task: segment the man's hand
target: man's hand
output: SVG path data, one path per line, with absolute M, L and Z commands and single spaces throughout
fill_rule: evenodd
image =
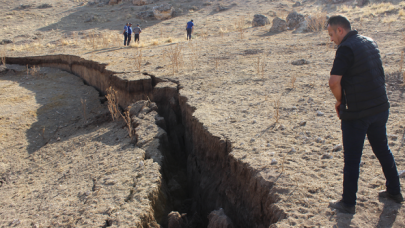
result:
M 329 86 L 332 92 L 336 99 L 335 108 L 336 111 L 339 118 L 339 115 L 340 107 L 342 96 L 341 92 L 342 88 L 340 83 L 341 83 L 342 76 L 340 75 L 331 75 L 329 81 Z
M 340 106 L 342 102 L 340 101 L 336 101 L 335 105 L 335 109 L 337 113 L 337 115 L 340 119 Z

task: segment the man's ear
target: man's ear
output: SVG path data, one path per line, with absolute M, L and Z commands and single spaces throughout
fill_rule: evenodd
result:
M 343 33 L 343 29 L 341 27 L 337 27 L 336 30 L 339 35 L 341 35 Z

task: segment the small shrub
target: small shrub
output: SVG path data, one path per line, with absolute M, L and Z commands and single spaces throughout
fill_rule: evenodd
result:
M 326 13 L 319 13 L 312 15 L 307 18 L 308 26 L 308 30 L 316 32 L 317 31 L 321 31 L 326 28 L 327 24 L 327 22 Z
M 165 52 L 166 52 L 165 55 L 170 59 L 172 68 L 173 70 L 173 74 L 178 71 L 182 64 L 183 57 L 182 52 L 182 47 L 177 44 L 175 46 L 171 47 L 168 48 Z
M 111 87 L 109 87 L 106 92 L 107 92 L 106 98 L 108 102 L 108 108 L 111 114 L 113 121 L 116 120 L 118 120 L 121 114 L 119 110 L 117 95 L 117 92 Z

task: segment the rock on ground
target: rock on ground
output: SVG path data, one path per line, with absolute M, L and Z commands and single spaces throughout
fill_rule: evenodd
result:
M 359 6 L 363 6 L 368 4 L 371 2 L 368 0 L 356 0 L 357 4 L 355 5 Z
M 309 64 L 309 61 L 308 61 L 304 59 L 300 59 L 298 60 L 292 61 L 292 65 L 300 65 Z
M 40 9 L 50 8 L 54 7 L 50 4 L 44 3 L 46 4 L 42 4 L 36 8 Z
M 264 26 L 268 24 L 270 24 L 270 23 L 269 19 L 265 16 L 260 14 L 256 14 L 255 16 L 254 14 L 254 20 L 253 18 L 252 25 L 253 27 Z
M 117 4 L 121 2 L 121 0 L 109 0 L 108 5 L 113 5 Z
M 296 26 L 294 33 L 302 33 L 307 32 L 309 31 L 308 26 L 308 21 L 306 20 L 302 21 Z
M 141 6 L 144 5 L 152 4 L 156 1 L 152 0 L 134 0 L 132 1 L 133 5 Z
M 150 19 L 154 18 L 154 12 L 151 10 L 146 10 L 148 11 L 143 11 L 138 13 L 136 16 L 136 18 L 141 19 Z
M 292 5 L 292 7 L 296 7 L 301 6 L 301 2 L 298 1 L 296 2 Z
M 187 226 L 186 218 L 182 218 L 187 214 L 184 214 L 180 215 L 179 212 L 175 211 L 173 211 L 169 213 L 168 218 L 168 228 L 186 228 Z
M 215 8 L 216 11 L 219 12 L 227 10 L 228 8 L 223 5 L 220 3 L 216 5 Z
M 171 18 L 173 13 L 173 9 L 172 5 L 168 4 L 161 4 L 163 5 L 153 7 L 153 13 L 155 18 L 161 20 L 169 19 Z
M 222 208 L 221 208 L 218 210 L 213 211 L 208 215 L 209 223 L 207 227 L 208 228 L 233 228 L 234 226 L 232 222 L 229 218 L 224 212 Z
M 12 41 L 7 39 L 2 39 L 4 40 L 0 41 L 0 45 L 6 44 L 13 43 Z
M 273 19 L 273 24 L 271 28 L 270 27 L 270 32 L 281 32 L 287 30 L 287 22 L 284 20 L 278 17 L 277 17 Z
M 300 23 L 305 20 L 305 19 L 304 15 L 300 14 L 295 11 L 294 11 L 290 13 L 289 13 L 286 19 L 287 23 L 287 27 L 291 28 L 289 29 L 293 29 L 297 28 Z

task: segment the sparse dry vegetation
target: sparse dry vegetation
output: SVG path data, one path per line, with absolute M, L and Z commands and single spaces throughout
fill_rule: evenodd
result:
M 118 120 L 121 114 L 119 109 L 117 97 L 117 92 L 111 87 L 110 86 L 107 90 L 106 98 L 108 102 L 108 108 L 112 117 L 113 121 Z
M 291 77 L 291 88 L 294 89 L 295 88 L 295 84 L 297 77 L 298 76 L 294 75 Z
M 142 50 L 138 49 L 135 49 L 134 57 L 135 63 L 135 65 L 137 69 L 140 73 L 141 70 L 142 64 Z
M 35 21 L 36 16 L 25 10 L 10 10 L 12 14 L 3 15 L 4 23 L 2 34 L 14 43 L 3 46 L 8 57 L 23 56 L 71 54 L 105 64 L 105 70 L 132 72 L 143 71 L 153 74 L 156 78 L 178 83 L 181 93 L 196 110 L 193 115 L 212 135 L 221 135 L 241 149 L 231 152 L 236 161 L 243 161 L 267 183 L 279 177 L 277 184 L 281 188 L 290 190 L 287 194 L 274 192 L 281 199 L 274 203 L 275 207 L 286 212 L 287 218 L 280 217 L 280 227 L 300 226 L 322 226 L 329 227 L 339 225 L 371 227 L 389 225 L 403 227 L 404 208 L 396 208 L 396 220 L 387 222 L 392 204 L 380 201 L 375 197 L 376 191 L 384 187 L 384 178 L 376 165 L 376 159 L 371 159 L 372 152 L 367 141 L 363 158 L 366 164 L 362 168 L 360 183 L 358 214 L 351 220 L 327 208 L 328 200 L 340 197 L 341 183 L 340 173 L 343 157 L 341 153 L 332 153 L 332 148 L 341 142 L 340 127 L 333 108 L 333 98 L 327 86 L 327 79 L 336 49 L 325 31 L 326 17 L 343 13 L 352 23 L 352 27 L 361 34 L 375 39 L 380 47 L 385 72 L 396 77 L 386 83 L 393 109 L 388 126 L 389 134 L 396 135 L 400 140 L 402 132 L 403 100 L 398 85 L 405 74 L 403 67 L 404 55 L 399 55 L 405 46 L 400 37 L 403 27 L 401 23 L 405 18 L 405 2 L 355 6 L 352 2 L 333 4 L 322 2 L 306 3 L 302 6 L 291 8 L 294 2 L 242 1 L 238 0 L 225 11 L 210 11 L 216 6 L 202 6 L 209 1 L 183 1 L 174 3 L 174 9 L 186 9 L 193 4 L 201 9 L 191 14 L 183 13 L 168 20 L 139 20 L 144 29 L 139 43 L 131 42 L 130 47 L 124 47 L 121 26 L 117 28 L 118 20 L 134 22 L 139 9 L 153 6 L 132 6 L 132 1 L 123 1 L 117 6 L 82 5 L 74 4 L 75 10 L 63 9 L 64 5 L 72 4 L 71 0 L 52 2 L 53 8 L 42 11 L 38 18 L 44 22 Z M 277 33 L 269 33 L 269 25 L 258 28 L 250 26 L 254 14 L 263 14 L 272 20 L 276 15 L 284 20 L 291 10 L 295 10 L 307 19 L 309 29 L 317 34 L 290 30 Z M 118 96 L 123 94 L 110 87 L 107 91 L 107 97 L 109 113 L 116 122 L 107 122 L 108 126 L 117 125 L 122 130 L 128 130 L 129 138 L 137 137 L 129 112 L 130 106 L 124 113 L 118 105 Z M 72 111 L 75 117 L 83 117 L 84 121 L 90 121 L 94 114 L 91 99 L 85 93 L 75 99 Z M 19 87 L 31 89 L 41 85 L 34 80 L 43 80 L 48 69 L 41 70 L 41 77 L 34 77 L 36 65 L 27 67 L 27 76 L 11 78 L 11 82 L 20 78 L 24 80 Z M 184 18 L 189 16 L 197 22 L 192 41 L 185 41 Z M 35 137 L 50 141 L 54 127 L 39 125 L 35 130 Z M 14 26 L 9 22 L 22 19 L 32 26 L 32 32 L 13 31 Z M 121 153 L 121 140 L 128 140 L 127 132 L 122 133 L 112 138 L 115 154 Z M 103 130 L 89 146 L 101 149 L 97 143 L 106 138 L 114 131 Z M 404 151 L 400 141 L 389 139 L 396 157 Z M 61 176 L 69 178 L 67 172 L 72 167 L 55 165 L 55 169 Z M 91 192 L 89 198 L 104 192 L 124 182 Z M 83 23 L 93 14 L 107 14 L 97 16 L 98 21 Z M 308 60 L 309 64 L 292 65 L 291 62 L 300 59 Z M 3 126 L 12 126 L 5 117 L 0 119 Z M 79 121 L 79 129 L 86 130 L 87 125 Z M 109 172 L 109 162 L 99 166 L 108 168 L 102 172 Z M 35 110 L 29 117 L 40 119 Z M 131 166 L 141 164 L 140 160 L 131 161 Z M 8 94 L 6 86 L 1 88 L 1 94 Z M 42 105 L 41 96 L 36 96 L 37 104 Z M 398 166 L 402 171 L 404 164 L 399 158 Z M 62 148 L 65 157 L 69 157 L 71 153 Z M 97 118 L 105 119 L 105 109 Z M 62 16 L 54 15 L 52 11 L 63 12 Z M 16 99 L 10 98 L 6 102 L 11 105 Z M 322 158 L 326 154 L 334 155 L 329 158 Z M 109 216 L 112 209 L 101 216 Z M 28 91 L 28 100 L 34 91 Z M 6 159 L 1 154 L 0 163 Z M 77 2 L 88 2 L 84 0 L 73 0 Z M 1 82 L 6 85 L 9 78 Z M 2 131 L 0 137 L 7 137 Z M 65 143 L 62 136 L 59 143 Z M 104 17 L 111 21 L 104 22 Z
M 165 50 L 165 54 L 169 59 L 170 60 L 173 74 L 174 74 L 180 70 L 178 69 L 182 66 L 183 56 L 182 51 L 183 47 L 178 44 L 174 45 L 173 45 Z
M 239 32 L 240 38 L 241 39 L 245 38 L 244 37 L 245 22 L 245 18 L 246 17 L 243 16 L 239 17 L 237 21 L 235 23 L 235 27 L 238 32 Z
M 280 105 L 281 95 L 279 98 L 274 101 L 274 105 L 273 107 L 275 111 L 274 110 L 274 115 L 275 123 L 276 125 L 279 121 L 280 115 Z
M 0 52 L 0 56 L 1 64 L 5 66 L 6 64 L 6 54 L 5 45 L 2 49 L 1 54 Z
M 131 117 L 130 115 L 130 111 L 131 107 L 129 106 L 128 105 L 127 111 L 124 112 L 124 115 L 123 115 L 120 113 L 122 117 L 126 123 L 129 137 L 130 137 L 132 140 L 135 132 L 134 131 L 134 129 L 132 123 Z
M 323 13 L 317 13 L 312 15 L 307 18 L 308 24 L 308 30 L 311 31 L 320 31 L 324 30 L 327 24 L 327 22 L 326 13 L 322 12 Z
M 265 60 L 265 55 L 259 55 L 257 58 L 257 75 L 260 75 L 262 79 L 263 81 L 264 79 L 264 75 L 266 63 L 265 61 L 266 59 Z

